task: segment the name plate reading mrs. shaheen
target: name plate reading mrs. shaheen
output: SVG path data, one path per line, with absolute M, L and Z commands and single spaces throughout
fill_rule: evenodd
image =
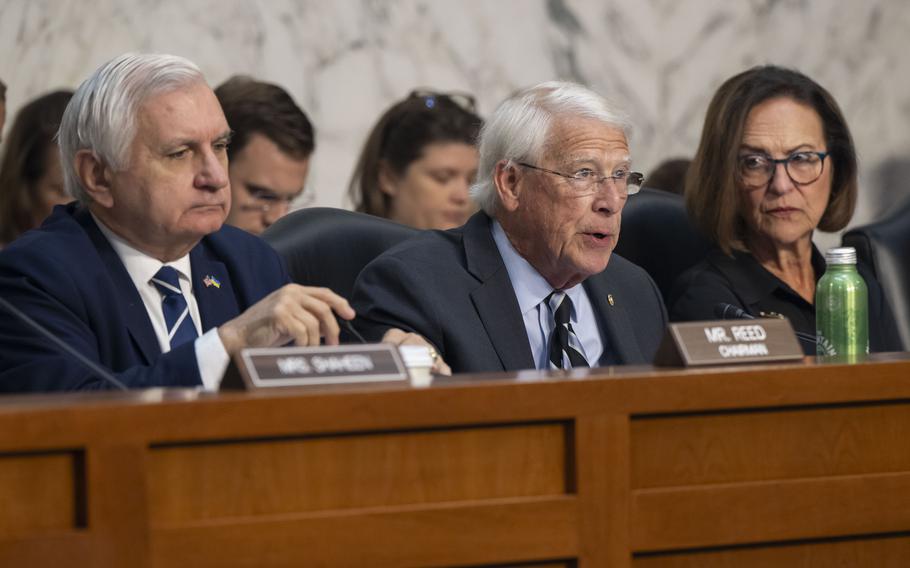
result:
M 408 380 L 409 376 L 397 348 L 389 344 L 368 344 L 360 345 L 266 348 L 251 348 L 242 350 L 235 359 L 222 384 L 222 390 L 240 389 L 253 390 L 265 388 L 336 384 L 397 381 Z
M 804 355 L 793 330 L 788 320 L 767 318 L 747 320 L 725 320 L 677 323 L 670 324 L 655 358 L 655 364 L 665 366 L 691 366 L 800 360 Z

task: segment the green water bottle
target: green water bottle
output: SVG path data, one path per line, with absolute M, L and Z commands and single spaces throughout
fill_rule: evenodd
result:
M 816 316 L 817 355 L 833 356 L 842 361 L 851 362 L 862 360 L 869 351 L 868 326 L 868 293 L 866 284 L 856 269 L 856 250 L 852 247 L 830 248 L 825 255 L 827 269 L 817 285 L 815 300 Z

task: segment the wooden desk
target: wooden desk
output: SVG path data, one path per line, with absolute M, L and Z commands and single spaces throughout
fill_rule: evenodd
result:
M 689 371 L 642 368 L 604 369 L 557 378 L 533 373 L 465 377 L 420 389 L 398 386 L 309 389 L 266 394 L 203 395 L 185 391 L 0 398 L 0 566 L 196 567 L 271 566 L 599 567 L 906 566 L 910 560 L 910 358 L 904 353 L 853 366 L 802 364 Z

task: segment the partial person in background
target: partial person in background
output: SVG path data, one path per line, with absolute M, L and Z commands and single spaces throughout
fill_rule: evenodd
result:
M 708 108 L 700 145 L 689 171 L 685 190 L 688 210 L 695 223 L 717 246 L 705 260 L 682 275 L 670 297 L 670 317 L 677 321 L 715 319 L 715 306 L 721 303 L 731 304 L 756 317 L 787 317 L 796 331 L 815 336 L 815 285 L 826 269 L 824 258 L 811 241 L 815 230 L 841 231 L 851 219 L 857 196 L 857 158 L 851 135 L 838 104 L 826 90 L 802 73 L 774 66 L 754 67 L 726 81 L 718 90 Z M 870 349 L 877 352 L 902 349 L 892 313 L 877 281 L 862 264 L 858 267 L 869 288 Z M 805 354 L 815 354 L 815 344 L 802 340 Z
M 230 180 L 233 204 L 226 222 L 254 234 L 260 234 L 278 219 L 287 213 L 292 203 L 303 194 L 310 165 L 310 159 L 315 147 L 315 133 L 310 120 L 287 92 L 279 86 L 243 76 L 235 76 L 216 88 L 215 92 L 232 132 L 231 143 L 228 148 Z
M 3 139 L 3 128 L 5 123 L 6 113 L 6 86 L 1 79 L 0 82 L 0 143 Z
M 0 164 L 0 246 L 10 243 L 22 233 L 39 225 L 51 212 L 54 205 L 67 203 L 73 199 L 65 191 L 58 146 L 55 139 L 63 113 L 72 95 L 72 91 L 61 90 L 44 95 L 30 102 L 20 109 L 13 121 Z
M 685 187 L 686 175 L 692 160 L 683 158 L 677 158 L 664 161 L 655 168 L 644 182 L 644 187 L 658 189 L 679 195 L 683 195 Z
M 483 122 L 474 110 L 474 98 L 468 95 L 414 91 L 405 99 L 395 104 L 382 116 L 369 135 L 358 161 L 349 186 L 349 196 L 356 210 L 422 229 L 449 229 L 462 225 L 477 208 L 469 197 L 469 188 L 477 174 L 478 154 L 475 143 Z
M 547 369 L 651 363 L 665 329 L 666 313 L 659 290 L 644 270 L 612 252 L 620 236 L 621 214 L 630 194 L 638 192 L 643 175 L 633 171 L 628 136 L 631 126 L 624 114 L 599 95 L 580 85 L 550 81 L 521 91 L 500 104 L 481 134 L 479 175 L 473 193 L 481 209 L 461 227 L 448 231 L 425 231 L 384 253 L 363 269 L 355 285 L 353 300 L 359 315 L 357 322 L 367 338 L 397 343 L 427 341 L 455 373 Z

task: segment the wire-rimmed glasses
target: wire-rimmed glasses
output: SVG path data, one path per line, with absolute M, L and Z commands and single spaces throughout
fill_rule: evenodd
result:
M 584 168 L 573 174 L 568 174 L 518 161 L 516 165 L 558 176 L 568 180 L 568 184 L 576 196 L 583 196 L 596 193 L 599 187 L 604 186 L 608 180 L 612 180 L 617 190 L 626 195 L 633 195 L 639 192 L 644 178 L 644 174 L 623 169 L 618 170 L 611 175 L 602 175 L 588 168 Z

